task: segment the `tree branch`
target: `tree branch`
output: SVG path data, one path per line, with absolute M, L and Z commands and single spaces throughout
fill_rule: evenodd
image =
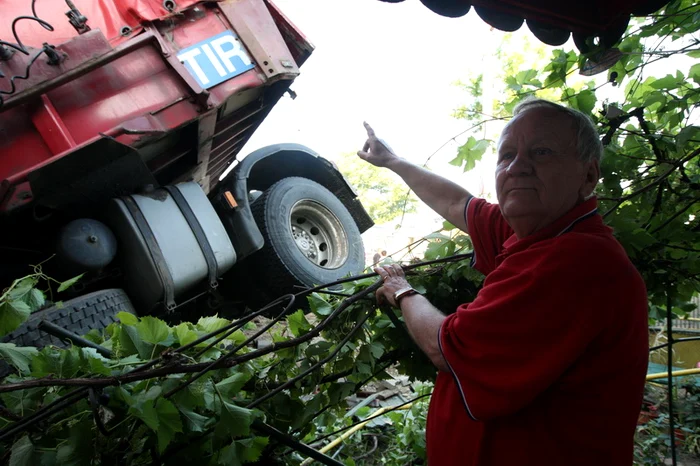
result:
M 101 387 L 118 385 L 148 379 L 162 377 L 173 374 L 198 373 L 212 366 L 212 362 L 190 364 L 172 364 L 149 370 L 134 372 L 112 377 L 58 379 L 51 377 L 47 377 L 19 382 L 0 385 L 0 393 L 4 393 L 19 390 L 38 387 L 59 386 Z M 217 365 L 212 370 L 233 367 L 244 362 L 284 349 L 297 346 L 314 338 L 339 314 L 356 301 L 373 292 L 381 286 L 382 282 L 379 279 L 376 283 L 346 299 L 322 322 L 308 333 L 296 338 L 280 342 L 274 343 L 268 347 L 235 357 L 231 357 L 225 360 L 221 357 L 216 361 Z
M 633 112 L 628 113 L 620 115 L 616 117 L 608 119 L 610 125 L 608 130 L 602 139 L 603 146 L 609 145 L 615 132 L 619 129 L 619 127 L 633 116 Z
M 653 234 L 656 233 L 670 224 L 674 220 L 685 212 L 692 207 L 696 203 L 700 202 L 700 198 L 695 198 L 689 203 L 684 207 L 677 212 L 671 217 L 667 220 L 661 225 L 649 233 Z
M 648 124 L 644 118 L 643 113 L 643 108 L 641 107 L 636 109 L 632 112 L 637 119 L 643 132 L 652 148 L 652 150 L 658 162 L 664 162 L 666 158 L 663 153 L 658 146 L 655 139 L 653 134 L 651 132 Z
M 644 229 L 648 228 L 654 218 L 659 212 L 662 205 L 663 195 L 664 189 L 669 183 L 663 182 L 659 184 L 657 189 L 657 193 L 654 205 L 651 213 L 648 220 L 643 227 Z
M 662 182 L 676 170 L 680 166 L 700 154 L 700 149 L 696 149 L 696 150 L 673 163 L 671 168 L 659 176 L 653 181 L 638 190 L 619 198 L 598 198 L 601 200 L 617 201 L 616 205 L 603 214 L 603 217 L 606 217 L 619 207 L 622 203 L 635 197 L 651 189 Z

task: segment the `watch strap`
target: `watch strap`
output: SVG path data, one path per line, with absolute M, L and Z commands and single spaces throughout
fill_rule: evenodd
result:
M 400 300 L 405 297 L 416 294 L 420 294 L 413 287 L 409 286 L 405 287 L 398 290 L 394 293 L 394 299 L 397 305 L 400 305 Z

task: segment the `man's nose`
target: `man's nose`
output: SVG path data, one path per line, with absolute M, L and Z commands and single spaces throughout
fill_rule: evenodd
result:
M 529 156 L 525 153 L 519 151 L 512 160 L 508 166 L 506 170 L 509 175 L 517 176 L 520 175 L 527 175 L 532 174 L 533 170 L 532 161 Z

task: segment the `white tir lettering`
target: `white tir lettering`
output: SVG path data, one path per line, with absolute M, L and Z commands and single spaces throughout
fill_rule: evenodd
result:
M 224 36 L 210 42 L 212 47 L 231 74 L 237 70 L 231 61 L 231 58 L 238 57 L 246 66 L 252 64 L 249 58 L 242 48 L 240 42 L 235 40 L 233 36 Z M 228 44 L 232 47 L 227 50 L 222 49 L 224 44 Z
M 184 52 L 178 55 L 178 59 L 182 62 L 187 63 L 198 78 L 202 85 L 207 85 L 210 81 L 198 63 L 196 57 L 201 54 L 200 49 L 194 49 Z
M 207 57 L 210 61 L 220 76 L 222 77 L 226 76 L 226 71 L 223 67 L 220 62 L 217 58 L 209 45 L 209 44 L 202 45 L 202 49 Z

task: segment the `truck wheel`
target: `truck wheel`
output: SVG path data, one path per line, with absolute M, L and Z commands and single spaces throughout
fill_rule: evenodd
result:
M 65 342 L 38 329 L 37 324 L 43 319 L 81 336 L 93 329 L 100 330 L 117 321 L 116 314 L 123 311 L 135 314 L 135 311 L 125 292 L 120 289 L 110 289 L 95 292 L 64 302 L 61 307 L 55 305 L 33 313 L 19 328 L 2 338 L 3 343 L 13 343 L 18 346 L 33 346 L 41 348 L 47 345 L 54 345 L 60 347 L 67 346 Z
M 279 181 L 264 192 L 251 206 L 254 217 L 265 239 L 264 247 L 251 257 L 254 267 L 267 283 L 268 293 L 272 292 L 275 296 L 296 291 L 295 286 L 312 286 L 331 282 L 348 275 L 360 273 L 364 268 L 364 249 L 360 232 L 348 210 L 330 191 L 316 182 L 300 177 L 288 177 Z

